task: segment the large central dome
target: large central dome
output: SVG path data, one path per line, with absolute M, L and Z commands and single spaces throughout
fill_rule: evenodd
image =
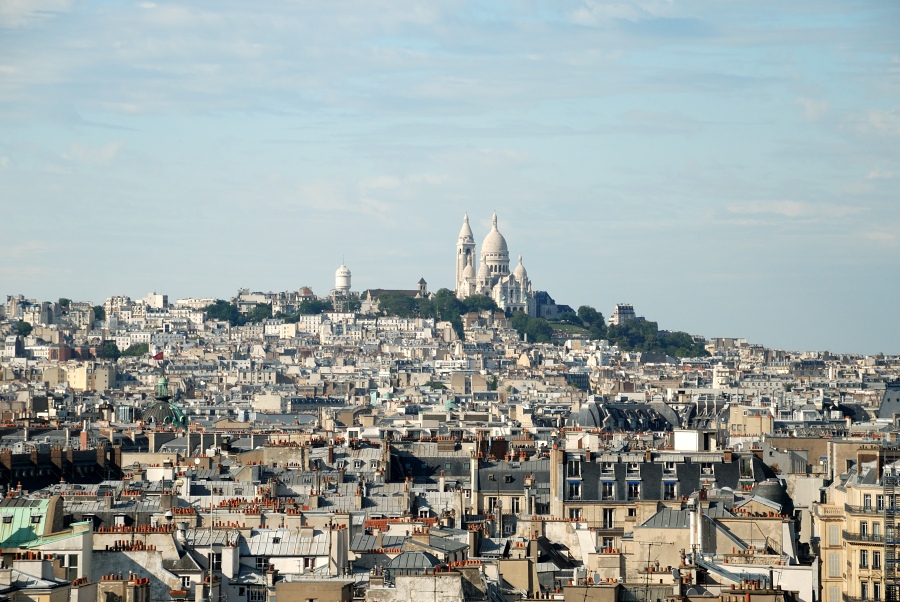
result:
M 506 255 L 508 258 L 508 248 L 506 240 L 497 228 L 497 217 L 495 212 L 492 219 L 493 223 L 492 228 L 485 238 L 482 244 L 481 249 L 482 256 L 497 255 Z

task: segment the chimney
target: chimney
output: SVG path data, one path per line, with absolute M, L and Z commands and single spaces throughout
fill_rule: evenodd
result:
M 442 493 L 446 491 L 446 482 L 445 475 L 443 471 L 441 471 L 439 477 L 439 491 Z

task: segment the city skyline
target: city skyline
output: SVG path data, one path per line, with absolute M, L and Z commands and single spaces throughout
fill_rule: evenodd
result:
M 662 2 L 529 4 L 458 3 L 266 4 L 90 3 L 51 0 L 0 6 L 0 207 L 6 227 L 0 246 L 0 295 L 101 301 L 112 294 L 139 297 L 153 290 L 178 297 L 232 297 L 239 287 L 265 291 L 294 290 L 305 285 L 325 296 L 343 259 L 353 274 L 353 288 L 411 288 L 424 276 L 431 291 L 454 286 L 453 246 L 466 211 L 478 242 L 488 233 L 494 209 L 515 256 L 521 253 L 536 290 L 546 290 L 561 304 L 594 306 L 608 318 L 616 302 L 628 302 L 661 327 L 715 337 L 738 336 L 770 347 L 864 353 L 899 352 L 900 205 L 896 197 L 900 130 L 900 8 L 890 4 L 848 7 L 842 3 L 739 5 Z

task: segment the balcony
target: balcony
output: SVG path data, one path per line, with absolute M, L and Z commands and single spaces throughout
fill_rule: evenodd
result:
M 869 598 L 853 597 L 846 594 L 842 594 L 842 602 L 881 602 L 873 598 Z
M 845 504 L 844 507 L 846 512 L 853 514 L 871 515 L 875 515 L 879 516 L 883 514 L 883 509 L 879 509 L 874 506 L 860 506 Z
M 842 531 L 842 538 L 846 541 L 861 543 L 883 544 L 885 540 L 883 535 L 879 534 L 877 535 L 869 534 L 853 533 L 846 531 Z
M 594 528 L 598 533 L 606 535 L 620 535 L 624 534 L 624 530 L 625 524 L 622 522 L 599 521 Z

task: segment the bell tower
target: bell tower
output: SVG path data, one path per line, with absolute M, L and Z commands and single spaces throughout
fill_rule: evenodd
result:
M 470 264 L 474 267 L 475 263 L 475 243 L 473 234 L 469 224 L 469 219 L 467 213 L 464 216 L 464 222 L 458 237 L 457 248 L 455 290 L 458 294 L 463 287 L 464 283 L 464 272 L 467 265 Z

